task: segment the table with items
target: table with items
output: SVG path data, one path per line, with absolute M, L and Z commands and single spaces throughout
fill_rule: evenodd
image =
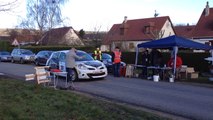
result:
M 172 74 L 172 69 L 173 68 L 169 67 L 164 66 L 166 67 L 154 66 L 147 66 L 139 65 L 135 65 L 136 69 L 137 67 L 140 68 L 145 68 L 146 70 L 146 76 L 148 79 L 152 79 L 153 75 L 159 75 L 162 80 L 168 79 L 166 78 L 169 77 L 170 74 Z
M 59 77 L 60 76 L 65 76 L 66 78 L 65 87 L 69 86 L 68 85 L 67 78 L 67 72 L 59 71 L 51 71 L 51 74 L 53 74 L 53 82 L 55 90 L 57 86 L 58 85 Z

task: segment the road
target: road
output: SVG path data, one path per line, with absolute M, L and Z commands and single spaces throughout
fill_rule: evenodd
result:
M 187 119 L 204 120 L 213 120 L 213 87 L 206 87 L 198 86 L 176 82 L 175 83 L 163 82 L 156 82 L 145 80 L 133 78 L 123 78 L 125 77 L 116 78 L 110 75 L 103 80 L 82 81 L 78 81 L 74 83 L 77 91 L 83 92 L 102 97 L 116 101 L 133 105 L 147 108 L 172 114 L 183 117 Z M 6 74 L 23 78 L 25 74 L 32 73 L 34 72 L 34 65 L 26 65 L 10 63 L 3 63 L 3 61 L 0 65 L 0 73 L 4 73 Z

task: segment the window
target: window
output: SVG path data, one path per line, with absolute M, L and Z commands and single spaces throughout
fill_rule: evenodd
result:
M 65 61 L 66 57 L 66 54 L 65 53 L 61 53 L 59 57 L 59 61 Z
M 134 49 L 135 48 L 134 43 L 129 43 L 129 49 Z

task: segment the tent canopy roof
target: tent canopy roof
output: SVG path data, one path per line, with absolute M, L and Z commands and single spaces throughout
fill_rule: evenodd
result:
M 167 48 L 176 47 L 174 46 L 181 48 L 187 48 L 196 49 L 205 50 L 209 50 L 213 49 L 213 47 L 208 45 L 196 42 L 185 38 L 173 35 L 174 36 L 171 36 L 157 40 L 152 41 L 150 42 L 142 43 L 137 45 L 138 48 Z

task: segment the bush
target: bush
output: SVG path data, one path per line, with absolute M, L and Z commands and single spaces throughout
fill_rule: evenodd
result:
M 0 51 L 9 51 L 10 45 L 9 41 L 0 41 Z

